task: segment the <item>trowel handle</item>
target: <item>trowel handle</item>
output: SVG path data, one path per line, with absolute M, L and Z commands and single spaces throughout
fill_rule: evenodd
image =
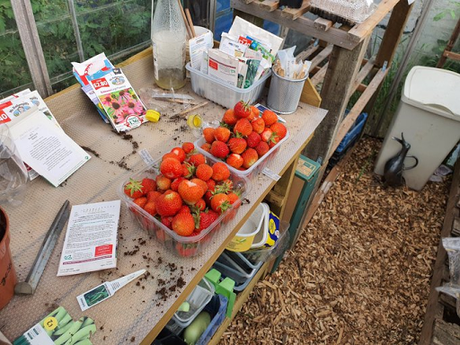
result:
M 419 161 L 417 157 L 413 156 L 406 156 L 406 158 L 411 158 L 415 159 L 415 164 L 413 166 L 409 167 L 406 168 L 405 166 L 404 170 L 410 170 L 414 168 L 418 165 Z

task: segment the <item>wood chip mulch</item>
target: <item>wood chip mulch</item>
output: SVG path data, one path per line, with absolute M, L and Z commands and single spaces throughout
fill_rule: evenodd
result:
M 430 287 L 430 280 L 446 206 L 450 180 L 440 183 L 428 183 L 420 193 L 404 188 L 383 188 L 378 177 L 373 174 L 373 164 L 381 144 L 380 140 L 365 138 L 359 142 L 344 170 L 312 219 L 293 250 L 287 253 L 277 272 L 258 282 L 248 301 L 221 338 L 220 345 L 255 344 L 417 344 L 422 326 Z

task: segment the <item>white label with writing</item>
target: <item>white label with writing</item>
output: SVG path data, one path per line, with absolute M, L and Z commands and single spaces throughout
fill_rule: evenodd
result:
M 144 162 L 148 167 L 153 166 L 155 162 L 151 155 L 149 153 L 146 149 L 142 149 L 139 153 Z
M 268 168 L 264 168 L 262 171 L 263 174 L 272 179 L 276 181 L 278 181 L 281 177 L 281 176 L 275 173 L 271 170 Z

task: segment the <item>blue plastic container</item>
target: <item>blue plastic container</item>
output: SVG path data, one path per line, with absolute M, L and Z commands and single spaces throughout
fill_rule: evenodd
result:
M 356 140 L 363 129 L 368 115 L 367 113 L 361 113 L 347 134 L 346 134 L 341 142 L 337 148 L 335 152 L 340 153 L 341 153 L 347 150 L 351 145 Z
M 219 327 L 223 322 L 225 318 L 227 306 L 227 299 L 223 296 L 219 295 L 215 295 L 203 310 L 211 314 L 211 322 L 207 328 L 198 340 L 196 345 L 207 345 Z

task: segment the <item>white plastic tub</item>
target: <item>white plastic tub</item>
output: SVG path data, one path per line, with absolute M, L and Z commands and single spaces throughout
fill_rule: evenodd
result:
M 419 161 L 418 166 L 411 170 L 404 171 L 403 176 L 408 187 L 420 191 L 433 173 L 460 139 L 460 74 L 436 68 L 415 66 L 410 72 L 406 79 L 400 104 L 390 126 L 384 141 L 375 166 L 375 173 L 383 176 L 385 163 L 400 152 L 401 145 L 391 138 L 396 137 L 400 138 L 403 132 L 405 140 L 411 145 L 408 155 L 417 157 Z M 406 166 L 413 165 L 413 160 L 407 160 Z
M 235 104 L 242 100 L 251 104 L 255 103 L 261 96 L 266 82 L 271 74 L 270 70 L 250 87 L 246 89 L 240 88 L 227 84 L 223 81 L 207 75 L 191 67 L 190 63 L 187 63 L 186 68 L 190 73 L 192 90 L 200 96 L 210 100 L 227 108 L 233 108 Z

